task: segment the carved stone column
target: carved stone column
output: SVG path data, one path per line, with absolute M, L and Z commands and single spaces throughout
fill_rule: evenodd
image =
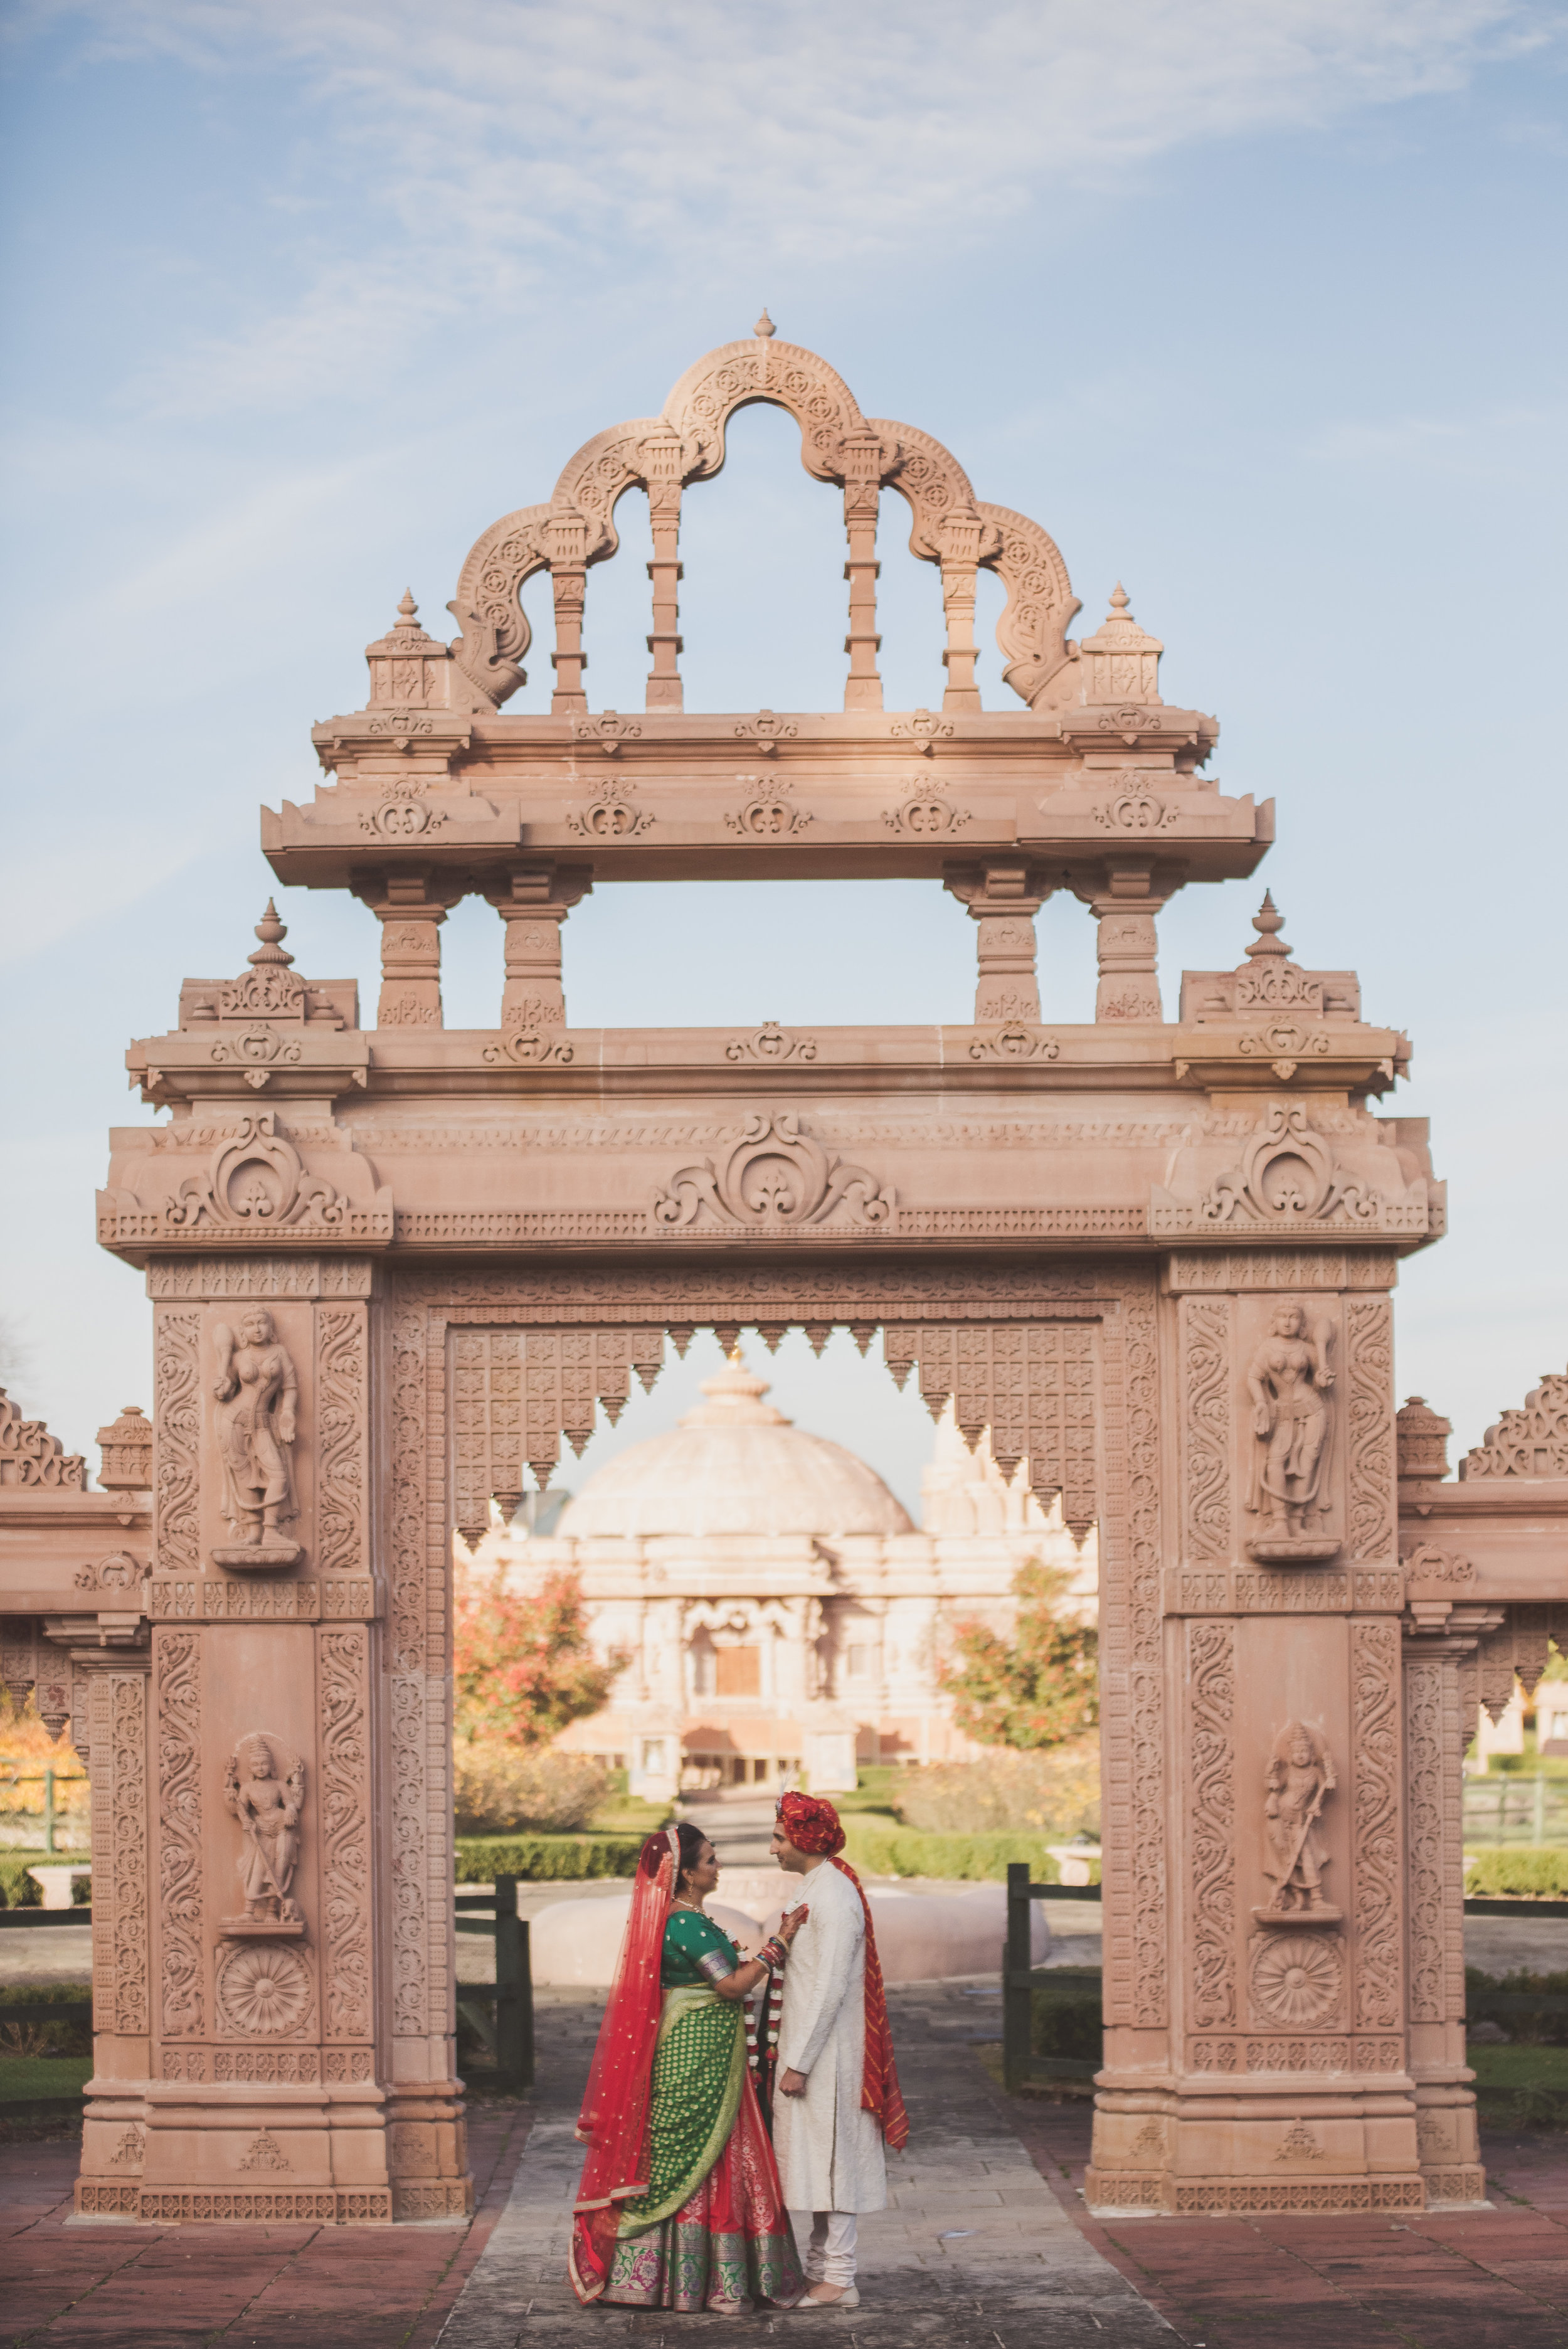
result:
M 137 2216 L 145 2155 L 153 2006 L 151 1768 L 155 1754 L 149 1702 L 150 1651 L 78 1650 L 70 1655 L 82 1719 L 77 1743 L 91 1775 L 92 1845 L 94 2070 L 87 2092 L 77 2209 L 88 2213 Z
M 884 698 L 877 661 L 881 640 L 876 626 L 876 585 L 881 570 L 874 553 L 884 457 L 883 444 L 876 434 L 867 431 L 848 437 L 841 445 L 839 460 L 842 468 L 844 516 L 849 556 L 843 574 L 849 585 L 849 628 L 843 647 L 851 658 L 842 703 L 846 709 L 882 709 Z
M 552 702 L 552 714 L 585 712 L 587 705 L 583 678 L 588 661 L 582 644 L 587 546 L 587 523 L 576 510 L 552 511 L 543 528 L 549 555 L 553 595 L 556 647 L 551 657 L 556 678 Z
M 1154 888 L 1149 860 L 1111 861 L 1102 885 L 1076 892 L 1089 906 L 1097 920 L 1098 978 L 1095 1017 L 1097 1021 L 1161 1022 L 1163 1014 L 1159 988 L 1156 916 L 1167 893 Z
M 977 649 L 974 634 L 977 565 L 999 551 L 1000 532 L 985 524 L 976 509 L 966 502 L 944 512 L 935 535 L 940 552 L 946 644 L 942 658 L 948 676 L 942 706 L 946 709 L 979 710 L 982 702 L 975 676 Z
M 488 901 L 496 907 L 505 926 L 505 970 L 500 1024 L 504 1034 L 562 1027 L 567 1022 L 562 981 L 562 927 L 571 909 L 593 888 L 589 869 L 547 865 L 514 867 L 507 894 L 486 892 Z
M 1462 1764 L 1475 1724 L 1474 1658 L 1484 1610 L 1440 1603 L 1418 1608 L 1407 1622 L 1404 1640 L 1409 2067 L 1415 2085 L 1419 2164 L 1430 2201 L 1473 2203 L 1485 2197 L 1485 2174 L 1480 2164 L 1473 2076 L 1466 2063 L 1463 1918 Z
M 975 1025 L 1040 1020 L 1034 917 L 1051 893 L 1033 869 L 1021 863 L 989 863 L 978 870 L 956 868 L 944 874 L 944 886 L 965 905 L 977 927 L 978 968 L 975 1014 Z
M 382 923 L 382 979 L 377 1009 L 377 1027 L 439 1028 L 442 1024 L 439 927 L 461 890 L 438 891 L 426 874 L 398 873 L 359 886 L 356 892 Z
M 678 631 L 678 585 L 684 574 L 678 554 L 684 449 L 680 435 L 667 427 L 644 440 L 639 451 L 645 473 L 654 554 L 647 567 L 652 591 L 653 628 L 646 640 L 654 662 L 645 688 L 645 709 L 676 710 L 683 709 L 683 688 L 677 659 L 685 646 Z

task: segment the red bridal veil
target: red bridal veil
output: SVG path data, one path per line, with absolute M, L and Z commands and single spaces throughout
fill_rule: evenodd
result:
M 620 2203 L 647 2189 L 646 2151 L 651 2075 L 662 2006 L 660 1973 L 664 1935 L 676 1881 L 676 1854 L 675 1829 L 650 1837 L 639 1857 L 628 1923 L 595 2050 L 576 2134 L 588 2148 L 574 2212 L 573 2271 L 583 2298 L 593 2299 L 604 2289 L 614 2251 Z

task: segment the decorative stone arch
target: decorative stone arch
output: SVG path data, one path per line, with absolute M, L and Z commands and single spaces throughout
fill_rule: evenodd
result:
M 1445 1228 L 1423 1123 L 1373 1113 L 1407 1063 L 1408 1040 L 1365 1019 L 1354 973 L 1298 968 L 1267 899 L 1237 968 L 1184 974 L 1174 1019 L 1158 993 L 1154 916 L 1177 887 L 1251 874 L 1273 837 L 1270 812 L 1203 775 L 1217 721 L 1160 698 L 1160 650 L 1116 595 L 1102 627 L 1063 657 L 1072 595 L 1056 548 L 1021 515 L 981 503 L 940 443 L 861 411 L 833 372 L 765 332 L 709 355 L 657 415 L 585 443 L 551 500 L 496 523 L 464 565 L 453 650 L 418 628 L 411 598 L 368 651 L 369 700 L 313 732 L 330 785 L 263 818 L 263 847 L 280 880 L 355 893 L 384 925 L 378 1023 L 363 1026 L 354 983 L 294 979 L 270 910 L 248 978 L 186 982 L 175 1030 L 132 1045 L 128 1065 L 172 1124 L 116 1134 L 98 1236 L 146 1275 L 157 1318 L 151 1553 L 144 1604 L 119 1619 L 151 1674 L 126 1708 L 111 1802 L 146 1819 L 150 1872 L 123 1865 L 100 1992 L 120 2032 L 101 2031 L 78 2199 L 99 2216 L 418 2219 L 465 2208 L 469 2195 L 453 2054 L 450 1551 L 622 1403 L 695 1329 L 850 1330 L 958 1426 L 1100 1539 L 1107 2033 L 1088 2191 L 1109 2209 L 1409 2209 L 1483 2193 L 1463 2050 L 1458 1773 L 1472 1654 L 1504 1614 L 1470 1602 L 1470 1513 L 1560 1451 L 1556 1390 L 1402 1558 L 1395 1449 L 1392 1291 L 1399 1260 Z M 585 890 L 614 880 L 899 876 L 941 881 L 978 926 L 977 995 L 938 1026 L 586 1030 L 567 1021 L 560 930 Z M 851 551 L 848 711 L 681 713 L 674 592 L 682 489 L 718 471 L 728 416 L 756 398 L 797 415 L 807 471 L 842 487 Z M 262 1726 L 303 1759 L 304 1811 L 288 1949 L 237 1960 L 225 1758 Z M 647 714 L 585 713 L 582 583 L 614 545 L 614 500 L 641 481 L 654 506 L 655 656 Z M 949 621 L 948 708 L 882 715 L 874 670 L 874 528 L 884 485 L 911 504 L 915 553 L 941 565 Z M 505 923 L 505 978 L 490 1028 L 443 1029 L 438 929 L 463 895 L 484 895 Z M 1094 1022 L 1041 1017 L 1032 916 L 1058 885 L 1093 910 L 1101 965 Z M 1300 1723 L 1337 1774 L 1312 1826 L 1326 1855 L 1311 1888 L 1269 1831 L 1282 1733 Z M 517 585 L 547 567 L 556 595 L 558 694 L 550 716 L 505 712 L 525 640 Z M 1000 636 L 1021 708 L 975 708 L 965 619 L 984 563 L 1009 585 Z M 248 1449 L 231 1381 L 243 1371 L 290 1466 Z M 259 2184 L 245 2162 L 263 2117 L 293 2176 Z M 1511 1631 L 1507 1670 L 1542 1636 L 1533 1615 Z M 74 1634 L 39 1590 L 15 1610 Z M 117 2149 L 144 2132 L 135 2176 Z
M 765 316 L 753 337 L 712 350 L 676 383 L 659 417 L 630 420 L 593 436 L 563 467 L 549 504 L 519 510 L 493 523 L 469 552 L 450 609 L 463 632 L 450 649 L 480 707 L 499 708 L 521 683 L 531 631 L 520 600 L 523 584 L 542 569 L 552 574 L 556 630 L 554 711 L 584 709 L 583 627 L 586 571 L 617 552 L 614 506 L 636 486 L 648 493 L 654 543 L 649 709 L 682 708 L 677 619 L 679 515 L 683 490 L 723 471 L 729 419 L 748 405 L 782 408 L 800 427 L 802 465 L 811 477 L 843 490 L 850 590 L 845 709 L 882 708 L 875 619 L 875 540 L 881 489 L 892 486 L 911 509 L 910 552 L 940 568 L 946 629 L 944 709 L 978 709 L 974 620 L 976 569 L 994 568 L 1008 591 L 997 632 L 1006 681 L 1031 709 L 1047 705 L 1047 689 L 1069 659 L 1066 630 L 1079 607 L 1057 548 L 1040 526 L 1007 509 L 976 503 L 968 477 L 951 452 L 928 433 L 885 419 L 864 418 L 845 381 L 814 352 L 777 341 Z

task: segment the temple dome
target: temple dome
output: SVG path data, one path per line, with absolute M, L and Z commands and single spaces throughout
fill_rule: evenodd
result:
M 685 1414 L 676 1429 L 627 1448 L 594 1475 L 563 1513 L 556 1531 L 562 1537 L 887 1536 L 911 1533 L 912 1521 L 892 1493 L 871 1467 L 842 1446 L 799 1429 L 764 1399 L 769 1383 L 747 1370 L 737 1350 L 721 1373 L 701 1383 L 705 1402 Z

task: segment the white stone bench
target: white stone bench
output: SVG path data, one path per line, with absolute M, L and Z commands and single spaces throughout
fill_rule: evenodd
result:
M 28 1873 L 42 1889 L 42 1907 L 46 1909 L 69 1909 L 74 1904 L 74 1885 L 78 1878 L 91 1878 L 91 1865 L 61 1864 L 29 1868 Z

